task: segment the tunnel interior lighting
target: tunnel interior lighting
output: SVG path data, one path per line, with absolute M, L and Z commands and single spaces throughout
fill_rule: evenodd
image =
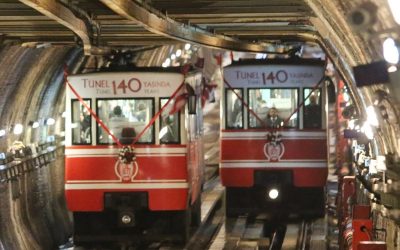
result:
M 385 161 L 386 159 L 387 158 L 383 155 L 380 155 L 376 156 L 376 158 L 377 163 L 376 166 L 377 170 L 381 171 L 385 171 L 387 170 Z
M 369 163 L 368 170 L 369 168 L 369 173 L 372 174 L 376 174 L 377 172 L 377 167 L 376 169 L 377 163 L 378 162 L 374 159 L 371 159 Z
M 257 59 L 266 59 L 267 58 L 267 54 L 263 53 L 257 53 L 255 57 Z
M 39 126 L 39 122 L 36 121 L 32 123 L 32 128 L 38 128 Z
M 182 50 L 180 49 L 179 48 L 176 52 L 176 57 L 180 57 L 182 54 Z
M 191 48 L 191 44 L 187 43 L 186 43 L 184 48 L 185 50 L 189 50 Z
M 377 127 L 379 124 L 375 110 L 374 106 L 368 106 L 366 110 L 367 116 L 367 120 L 370 125 Z
M 383 52 L 384 58 L 388 63 L 397 64 L 399 61 L 399 51 L 394 40 L 391 38 L 387 38 L 383 43 Z
M 393 73 L 397 71 L 398 69 L 395 65 L 391 65 L 388 69 L 389 74 L 390 73 Z
M 53 118 L 48 118 L 46 121 L 46 125 L 50 126 L 55 124 L 55 119 Z
M 20 135 L 23 131 L 23 125 L 21 124 L 15 124 L 14 128 L 13 129 L 13 133 L 16 135 Z
M 0 132 L 0 137 L 4 137 L 6 133 L 7 132 L 3 129 L 1 129 Z
M 171 59 L 169 58 L 167 58 L 162 65 L 162 67 L 169 67 L 171 62 Z
M 366 121 L 361 128 L 361 132 L 363 132 L 366 136 L 368 139 L 372 140 L 374 137 L 374 133 L 372 128 L 368 121 Z
M 400 24 L 400 1 L 398 0 L 388 0 L 388 3 L 393 16 L 396 22 L 396 23 Z

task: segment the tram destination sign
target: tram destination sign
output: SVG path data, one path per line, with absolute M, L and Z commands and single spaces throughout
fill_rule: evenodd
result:
M 68 80 L 79 94 L 84 97 L 98 97 L 102 98 L 113 97 L 153 97 L 157 96 L 162 97 L 169 96 L 180 86 L 184 79 L 182 74 L 176 73 L 143 72 L 136 72 L 132 73 L 126 72 L 121 73 L 102 73 L 84 74 L 69 76 Z
M 255 87 L 259 88 L 266 87 L 291 87 L 295 86 L 312 87 L 321 80 L 324 75 L 324 67 L 313 65 L 239 65 L 237 66 L 231 66 L 224 68 L 224 79 L 233 87 Z

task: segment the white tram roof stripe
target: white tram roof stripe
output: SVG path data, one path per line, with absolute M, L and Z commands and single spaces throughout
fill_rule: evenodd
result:
M 116 158 L 118 157 L 118 153 L 114 153 L 114 154 L 74 154 L 66 154 L 66 157 L 69 158 Z M 172 154 L 166 153 L 168 154 L 136 154 L 137 157 L 183 157 L 186 155 L 184 154 Z
M 96 183 L 74 184 L 69 183 L 65 184 L 65 190 L 88 190 L 109 189 L 184 189 L 188 188 L 188 183 Z
M 135 183 L 186 183 L 186 180 L 184 179 L 154 179 L 152 180 L 133 180 L 130 182 Z M 115 183 L 119 181 L 117 180 L 69 180 L 68 179 L 67 184 L 73 184 L 80 183 L 78 184 L 91 183 Z
M 310 132 L 312 131 L 279 131 L 279 133 L 283 138 L 298 139 L 326 139 L 326 132 L 324 131 Z M 222 131 L 221 134 L 221 138 L 226 139 L 237 139 L 241 138 L 245 139 L 252 138 L 260 138 L 265 139 L 267 135 L 268 131 L 254 131 L 248 132 L 250 131 L 232 132 L 226 132 Z
M 114 154 L 114 155 L 119 153 L 119 149 L 117 148 L 93 148 L 81 149 L 67 148 L 69 149 L 65 149 L 65 154 L 68 155 L 109 155 Z M 138 154 L 184 154 L 188 151 L 186 150 L 188 149 L 180 147 L 178 148 L 135 148 L 135 153 Z
M 284 168 L 327 168 L 327 162 L 271 162 L 267 161 L 263 162 L 258 162 L 244 161 L 242 162 L 223 162 L 220 164 L 220 168 L 269 168 L 273 167 Z

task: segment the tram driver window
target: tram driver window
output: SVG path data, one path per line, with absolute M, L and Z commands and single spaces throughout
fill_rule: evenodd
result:
M 160 115 L 160 128 L 159 135 L 160 143 L 163 144 L 175 144 L 180 143 L 179 117 L 180 112 L 177 112 L 173 114 L 169 114 L 168 110 L 170 109 L 166 108 L 164 112 Z M 168 100 L 168 98 L 161 98 L 160 101 L 160 110 L 162 106 L 163 107 Z
M 298 116 L 296 110 L 298 106 L 298 89 L 292 88 L 264 88 L 260 89 L 249 89 L 248 95 L 249 97 L 249 107 L 254 111 L 255 115 L 249 112 L 249 128 L 262 128 L 267 127 L 270 117 L 271 113 L 277 113 L 279 117 L 280 123 L 277 127 L 294 128 L 298 126 Z
M 320 129 L 321 127 L 321 90 L 316 88 L 313 92 L 312 89 L 304 89 L 304 98 L 305 100 L 304 105 L 304 128 L 309 129 L 309 128 Z M 307 97 L 309 98 L 305 99 Z
M 153 116 L 153 99 L 146 98 L 136 99 L 101 99 L 97 100 L 97 112 L 98 116 L 108 128 L 113 135 L 123 144 L 130 144 L 145 127 Z M 110 135 L 99 125 L 97 127 L 97 139 L 99 144 L 113 144 L 115 143 Z M 153 129 L 152 125 L 138 140 L 139 143 L 154 143 Z
M 88 110 L 81 104 L 79 100 L 72 100 L 72 126 L 72 143 L 76 145 L 90 145 L 92 141 L 91 140 L 91 116 Z M 84 100 L 91 108 L 91 103 L 89 99 L 84 99 Z
M 243 92 L 242 89 L 227 89 L 226 94 L 226 127 L 229 128 L 243 128 L 243 107 L 242 102 L 238 96 L 241 97 L 243 96 Z

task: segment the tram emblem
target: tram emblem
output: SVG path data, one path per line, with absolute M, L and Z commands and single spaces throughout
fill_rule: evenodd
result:
M 128 163 L 125 163 L 119 160 L 118 160 L 115 165 L 115 173 L 121 182 L 126 182 L 133 181 L 137 174 L 138 174 L 138 169 L 139 171 L 138 165 L 136 161 Z
M 280 138 L 280 135 L 276 133 L 268 133 L 267 136 L 268 141 L 264 146 L 263 150 L 266 157 L 268 161 L 275 162 L 279 161 L 283 155 L 285 150 L 284 144 L 282 142 Z

